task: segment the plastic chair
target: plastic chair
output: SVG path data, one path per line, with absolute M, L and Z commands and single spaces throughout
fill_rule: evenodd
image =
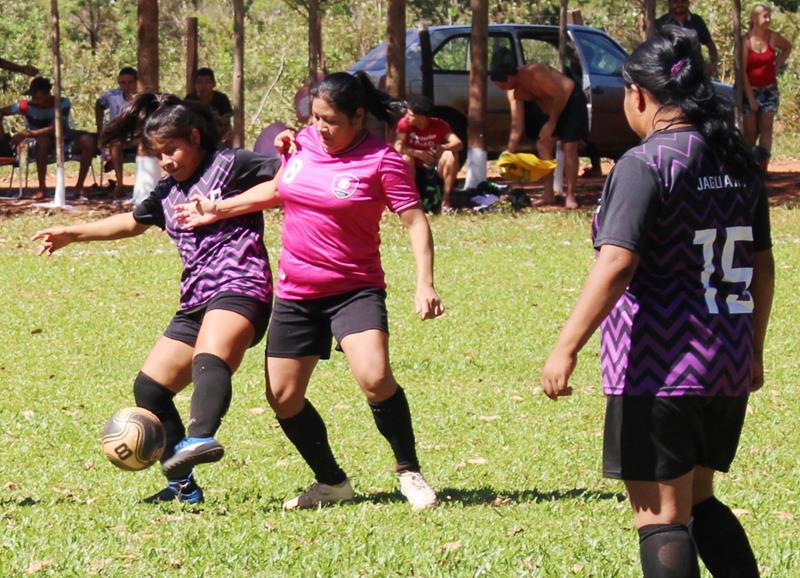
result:
M 279 157 L 280 155 L 274 145 L 275 138 L 279 133 L 288 128 L 286 125 L 280 122 L 275 122 L 262 129 L 257 138 L 253 147 L 253 151 L 259 154 L 270 157 Z

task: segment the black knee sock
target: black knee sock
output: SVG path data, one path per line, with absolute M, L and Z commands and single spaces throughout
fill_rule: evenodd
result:
M 702 561 L 714 577 L 751 578 L 759 576 L 758 566 L 744 529 L 730 509 L 714 497 L 712 497 L 692 507 L 693 520 L 688 527 Z
M 686 526 L 679 524 L 654 524 L 641 527 L 638 531 L 640 538 L 640 554 L 644 578 L 699 578 L 700 576 L 695 548 Z
M 310 401 L 306 399 L 303 409 L 293 417 L 285 419 L 278 418 L 279 423 L 288 439 L 292 442 L 313 472 L 318 482 L 330 485 L 335 485 L 344 481 L 347 477 L 345 473 L 338 465 L 328 442 L 327 431 L 324 422 Z
M 166 446 L 161 459 L 162 462 L 172 456 L 174 452 L 174 446 L 185 437 L 185 429 L 174 402 L 175 393 L 160 384 L 142 372 L 139 372 L 134 382 L 134 397 L 137 405 L 154 413 L 160 420 L 165 430 L 166 438 Z
M 193 358 L 192 365 L 192 377 L 194 385 L 194 390 L 191 401 L 191 417 L 188 428 L 189 437 L 213 437 L 220 426 L 221 422 L 229 407 L 232 395 L 231 377 L 232 373 L 225 361 L 215 355 L 207 353 L 200 353 Z
M 403 389 L 398 386 L 396 393 L 391 397 L 381 402 L 369 402 L 375 422 L 379 431 L 389 442 L 394 453 L 397 464 L 396 468 L 398 472 L 409 471 L 420 471 L 420 466 L 416 455 L 414 434 L 409 406 Z

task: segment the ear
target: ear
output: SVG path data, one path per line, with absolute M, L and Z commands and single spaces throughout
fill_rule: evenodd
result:
M 359 107 L 356 112 L 353 118 L 353 124 L 359 124 L 363 126 L 365 119 L 366 113 L 366 109 L 363 107 Z
M 640 86 L 636 85 L 631 85 L 630 89 L 633 91 L 636 99 L 636 109 L 639 113 L 643 113 L 646 107 L 646 101 L 644 93 Z
M 190 136 L 190 143 L 194 146 L 200 146 L 202 140 L 199 129 L 193 127 Z

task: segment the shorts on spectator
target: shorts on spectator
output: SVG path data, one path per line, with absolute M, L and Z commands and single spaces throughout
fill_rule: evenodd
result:
M 779 92 L 777 83 L 762 87 L 754 87 L 752 88 L 755 99 L 759 106 L 760 111 L 766 113 L 777 113 L 779 106 Z M 744 114 L 751 114 L 749 101 L 745 96 L 743 103 Z

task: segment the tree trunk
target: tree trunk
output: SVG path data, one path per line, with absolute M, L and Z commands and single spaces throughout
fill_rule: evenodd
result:
M 568 37 L 567 30 L 568 0 L 561 0 L 560 5 L 559 34 L 559 59 L 560 69 L 562 73 L 566 72 L 567 57 L 567 41 Z
M 158 29 L 158 0 L 138 0 L 138 55 L 139 91 L 159 91 L 159 52 Z
M 317 79 L 322 59 L 322 43 L 321 28 L 320 5 L 320 0 L 309 0 L 308 5 L 308 9 L 309 19 L 308 24 L 309 28 L 308 39 L 309 43 L 308 66 L 309 82 L 313 84 Z
M 656 31 L 655 25 L 656 15 L 656 0 L 644 0 L 644 11 L 643 15 L 644 19 L 643 24 L 643 40 L 646 40 L 652 37 Z
M 55 99 L 54 110 L 55 149 L 56 157 L 56 185 L 53 206 L 65 207 L 64 156 L 64 130 L 63 115 L 61 105 L 61 64 L 60 41 L 60 20 L 57 0 L 51 0 L 52 40 L 53 62 L 54 95 Z
M 743 131 L 744 73 L 744 56 L 742 47 L 741 4 L 741 0 L 733 0 L 732 29 L 734 45 L 735 91 L 735 119 L 737 127 Z
M 387 65 L 386 88 L 388 93 L 395 98 L 401 99 L 405 98 L 405 54 L 406 48 L 405 44 L 406 26 L 406 0 L 388 0 L 387 23 Z
M 194 83 L 194 75 L 198 67 L 198 21 L 197 17 L 188 17 L 186 23 L 186 95 L 194 91 L 193 81 Z
M 234 14 L 234 32 L 235 44 L 233 64 L 233 106 L 234 110 L 233 121 L 233 147 L 244 148 L 244 34 L 244 0 L 233 0 Z
M 468 121 L 468 151 L 466 188 L 473 188 L 486 179 L 487 173 L 487 157 L 485 145 L 488 53 L 488 0 L 471 0 L 472 14 L 472 23 L 471 42 Z

